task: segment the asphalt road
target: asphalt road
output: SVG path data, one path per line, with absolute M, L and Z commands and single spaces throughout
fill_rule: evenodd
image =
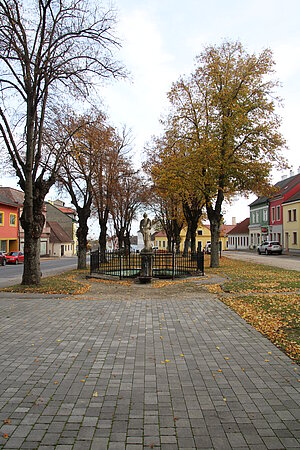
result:
M 300 256 L 282 255 L 259 255 L 253 252 L 239 251 L 224 251 L 223 255 L 233 259 L 236 259 L 256 263 L 277 267 L 282 268 L 288 270 L 293 270 L 300 271 Z
M 41 259 L 41 271 L 44 276 L 48 276 L 63 272 L 69 270 L 71 270 L 77 267 L 77 257 L 67 257 L 69 258 L 45 259 Z M 10 264 L 5 265 L 7 266 L 0 266 L 0 287 L 5 287 L 20 283 L 21 281 L 23 270 L 23 264 L 16 265 Z

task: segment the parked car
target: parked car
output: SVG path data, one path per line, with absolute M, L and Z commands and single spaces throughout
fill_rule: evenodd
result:
M 15 251 L 11 251 L 13 252 L 9 252 L 6 256 L 6 259 L 7 263 L 16 264 L 23 263 L 24 259 L 24 254 L 21 252 Z
M 211 243 L 208 241 L 205 246 L 204 250 L 206 254 L 211 254 Z
M 257 247 L 257 250 L 258 254 L 265 253 L 266 255 L 271 254 L 276 254 L 274 253 L 282 254 L 282 247 L 278 241 L 264 241 L 262 244 Z
M 6 253 L 2 251 L 0 251 L 0 264 L 3 266 L 5 266 L 7 261 L 6 258 Z

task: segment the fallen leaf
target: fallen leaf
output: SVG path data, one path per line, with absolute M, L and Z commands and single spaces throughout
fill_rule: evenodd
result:
M 221 373 L 222 373 L 222 369 L 218 369 L 218 372 Z
M 96 390 L 93 394 L 93 397 L 98 397 L 98 393 Z
M 83 383 L 85 383 L 86 380 L 84 379 L 79 380 Z
M 184 354 L 182 353 L 179 355 L 182 357 L 184 357 Z
M 3 437 L 4 439 L 8 439 L 9 435 L 5 433 L 4 432 Z
M 168 363 L 170 362 L 170 360 L 166 359 L 165 358 L 165 362 Z
M 3 420 L 4 424 L 11 424 L 11 419 L 7 418 L 8 419 L 4 419 L 4 422 Z

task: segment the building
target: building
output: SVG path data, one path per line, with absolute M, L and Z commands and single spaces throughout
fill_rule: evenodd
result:
M 250 245 L 248 246 L 252 249 L 254 249 L 264 241 L 267 240 L 269 232 L 269 200 L 266 196 L 262 196 L 257 199 L 249 205 L 250 209 L 249 237 Z
M 49 250 L 49 256 L 63 257 L 64 256 L 73 256 L 73 249 L 72 238 L 68 234 L 62 227 L 58 222 L 47 221 L 47 224 L 50 229 Z
M 283 215 L 282 204 L 285 202 L 297 192 L 300 190 L 300 174 L 299 174 L 283 179 L 275 185 L 278 191 L 273 197 L 269 199 L 269 239 L 279 241 L 282 245 L 283 241 Z
M 16 204 L 18 209 L 18 242 L 19 240 L 18 246 L 20 251 L 24 252 L 24 231 L 19 220 L 21 216 L 23 208 L 24 198 L 24 192 L 13 188 L 7 187 L 0 187 L 0 195 L 4 195 L 8 199 L 14 204 Z M 46 223 L 46 208 L 44 204 L 43 210 L 43 214 L 45 218 L 45 222 L 40 239 L 40 256 L 46 256 L 49 252 L 49 247 L 50 229 Z
M 300 189 L 299 191 L 289 198 L 289 199 L 282 203 L 284 239 L 283 246 L 286 251 L 292 252 L 300 254 L 300 245 L 299 241 L 300 237 Z
M 72 256 L 77 254 L 78 241 L 77 240 L 77 227 L 78 229 L 77 220 L 77 215 L 76 210 L 70 207 L 66 207 L 63 201 L 58 200 L 46 202 L 47 221 L 53 223 L 55 222 L 59 224 L 67 234 L 69 236 L 68 241 L 68 245 L 72 244 Z
M 2 192 L 0 190 L 0 250 L 4 252 L 17 251 L 19 250 L 19 210 L 18 205 L 19 204 L 15 203 Z
M 250 218 L 246 218 L 241 222 L 236 225 L 233 229 L 229 231 L 228 236 L 228 249 L 231 250 L 245 250 L 249 249 L 249 230 Z
M 211 238 L 210 225 L 204 224 L 199 223 L 196 233 L 196 249 L 204 250 L 206 244 L 211 242 Z M 160 231 L 154 234 L 154 245 L 157 250 L 163 251 L 167 251 L 167 237 L 165 231 Z M 228 233 L 236 225 L 226 225 L 222 224 L 220 231 L 220 249 L 224 250 L 228 248 Z M 181 230 L 180 236 L 181 238 L 180 251 L 184 251 L 184 244 L 186 236 L 187 229 L 186 227 Z

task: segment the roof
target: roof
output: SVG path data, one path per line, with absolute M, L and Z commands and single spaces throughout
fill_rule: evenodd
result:
M 249 205 L 249 207 L 256 206 L 260 205 L 261 204 L 267 203 L 268 201 L 268 197 L 264 196 L 260 197 L 259 197 Z
M 297 192 L 287 200 L 281 204 L 285 204 L 298 201 L 300 200 L 300 187 L 298 192 Z
M 222 224 L 220 228 L 220 236 L 225 236 L 236 226 L 234 225 L 228 225 Z M 210 225 L 205 225 L 207 224 L 203 225 L 204 226 L 208 228 L 210 231 Z
M 159 231 L 155 233 L 154 234 L 155 238 L 158 237 L 166 237 L 166 235 L 165 231 L 161 230 L 162 231 Z
M 248 234 L 249 230 L 248 231 L 248 227 L 250 223 L 250 218 L 246 218 L 241 222 L 236 225 L 228 234 Z
M 24 192 L 10 187 L 0 187 L 0 193 L 2 194 L 13 202 L 19 205 L 23 205 L 24 201 Z
M 50 221 L 51 222 L 47 222 L 47 223 L 50 228 L 50 239 L 49 239 L 51 243 L 61 243 L 72 242 L 72 239 L 58 223 Z
M 18 208 L 19 205 L 12 200 L 3 193 L 0 190 L 0 203 L 3 204 L 15 207 L 16 208 Z
M 290 190 L 296 185 L 300 182 L 300 174 L 297 174 L 279 181 L 273 187 L 277 188 L 277 192 L 269 198 L 271 198 L 275 198 L 284 194 Z M 250 204 L 249 206 L 255 206 L 268 202 L 269 197 L 261 196 L 263 197 L 258 197 L 255 201 Z
M 75 209 L 74 209 L 70 207 L 68 207 L 53 205 L 54 206 L 60 210 L 62 212 L 66 214 L 71 214 L 75 215 L 77 214 Z

